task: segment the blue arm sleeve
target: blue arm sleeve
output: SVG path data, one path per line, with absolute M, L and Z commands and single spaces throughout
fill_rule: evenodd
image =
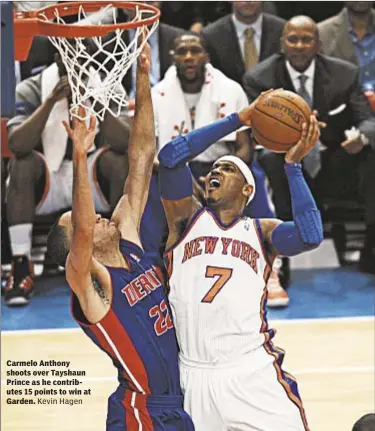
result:
M 292 209 L 294 222 L 285 222 L 281 224 L 273 231 L 271 240 L 272 244 L 281 255 L 288 256 L 292 256 L 318 247 L 323 239 L 323 228 L 320 214 L 310 190 L 304 179 L 300 164 L 285 164 L 285 169 L 287 176 L 290 190 L 292 205 Z
M 193 195 L 193 188 L 192 175 L 190 170 L 187 165 L 186 165 L 172 169 L 165 168 L 162 164 L 160 164 L 159 171 L 159 185 L 160 193 L 163 199 L 170 200 L 179 200 L 187 197 Z
M 238 114 L 235 113 L 223 119 L 206 126 L 202 127 L 191 132 L 184 136 L 179 136 L 171 141 L 160 150 L 158 157 L 160 164 L 167 168 L 171 169 L 184 164 L 188 162 L 198 155 L 206 150 L 210 146 L 222 138 L 238 129 L 243 125 L 239 118 Z

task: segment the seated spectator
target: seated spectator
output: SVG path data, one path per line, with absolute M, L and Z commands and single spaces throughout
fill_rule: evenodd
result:
M 347 1 L 344 8 L 339 14 L 324 21 L 318 24 L 319 33 L 322 44 L 322 50 L 324 54 L 342 59 L 353 63 L 360 67 L 360 80 L 363 91 L 375 92 L 375 11 L 372 7 L 375 2 L 369 1 Z
M 72 145 L 62 124 L 63 120 L 69 121 L 68 109 L 71 92 L 65 69 L 58 56 L 56 62 L 40 74 L 21 82 L 16 88 L 16 115 L 8 122 L 9 138 L 9 145 L 15 157 L 10 160 L 10 175 L 7 193 L 7 209 L 12 255 L 12 269 L 6 286 L 5 301 L 7 305 L 28 305 L 34 286 L 33 266 L 30 259 L 33 223 L 35 216 L 57 212 L 71 206 L 72 188 Z M 97 212 L 107 212 L 115 206 L 122 192 L 122 188 L 127 172 L 126 149 L 129 133 L 128 117 L 116 118 L 107 112 L 103 122 L 99 123 L 94 147 L 88 156 L 87 163 L 91 180 L 91 191 L 94 197 Z
M 226 76 L 242 85 L 243 74 L 257 63 L 280 51 L 280 39 L 285 21 L 275 16 L 263 12 L 263 2 L 257 1 L 234 1 L 232 5 L 233 14 L 227 15 L 203 29 L 202 32 L 210 59 L 213 66 L 223 72 Z
M 370 413 L 361 417 L 354 425 L 352 429 L 352 431 L 373 431 L 375 428 L 375 415 L 374 413 Z
M 346 199 L 353 196 L 357 197 L 359 190 L 365 198 L 367 230 L 364 248 L 362 251 L 360 265 L 364 271 L 375 272 L 375 202 L 374 195 L 375 173 L 375 118 L 368 101 L 362 92 L 359 83 L 359 69 L 348 62 L 318 54 L 320 47 L 318 30 L 314 21 L 307 17 L 299 16 L 293 18 L 285 25 L 282 41 L 283 53 L 275 55 L 260 63 L 244 76 L 244 83 L 249 99 L 253 100 L 263 91 L 270 88 L 281 88 L 299 93 L 318 112 L 320 120 L 327 122 L 327 127 L 322 130 L 320 147 L 321 151 L 313 151 L 304 163 L 304 172 L 318 200 L 329 198 L 338 199 Z M 260 163 L 264 169 L 270 182 L 277 216 L 284 220 L 291 220 L 292 215 L 287 181 L 283 166 L 283 155 L 264 150 Z

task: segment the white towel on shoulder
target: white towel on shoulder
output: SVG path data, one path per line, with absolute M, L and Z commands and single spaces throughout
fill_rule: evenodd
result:
M 152 91 L 157 135 L 159 140 L 159 149 L 176 136 L 186 134 L 192 130 L 191 118 L 177 74 L 176 66 L 172 65 L 167 71 L 163 80 L 153 87 Z M 244 91 L 238 83 L 228 78 L 219 70 L 214 68 L 211 64 L 207 64 L 205 71 L 205 82 L 202 89 L 200 98 L 196 108 L 195 123 L 195 129 L 212 123 L 242 109 L 248 105 L 248 100 Z M 223 155 L 228 154 L 228 150 L 224 142 L 219 142 L 209 148 L 195 159 L 204 162 L 211 162 Z M 224 137 L 222 141 L 236 141 L 236 132 Z
M 61 121 L 65 121 L 69 122 L 68 98 L 65 98 L 55 103 L 52 109 L 42 133 L 42 142 L 44 155 L 49 169 L 53 172 L 58 171 L 63 160 L 66 150 L 68 135 Z M 42 104 L 48 98 L 59 81 L 60 79 L 57 64 L 54 63 L 43 71 L 41 77 L 41 98 Z

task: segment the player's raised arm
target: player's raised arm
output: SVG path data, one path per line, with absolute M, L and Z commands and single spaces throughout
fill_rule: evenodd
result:
M 161 149 L 158 156 L 159 162 L 159 186 L 166 215 L 169 229 L 169 235 L 167 243 L 167 248 L 174 244 L 179 238 L 185 229 L 190 219 L 193 215 L 202 205 L 193 197 L 193 180 L 192 175 L 187 163 L 210 146 L 226 135 L 240 128 L 243 124 L 238 114 L 236 113 L 209 125 L 195 130 L 184 136 L 179 136 L 171 141 Z
M 73 186 L 72 209 L 72 236 L 69 255 L 68 256 L 66 266 L 68 280 L 73 290 L 75 291 L 85 284 L 89 277 L 93 251 L 93 235 L 96 218 L 95 208 L 90 185 L 87 162 L 87 153 L 94 143 L 96 119 L 93 115 L 90 119 L 90 124 L 87 128 L 85 121 L 74 117 L 72 121 L 72 128 L 64 121 L 64 125 L 73 143 Z M 81 118 L 85 117 L 85 111 L 83 107 L 79 107 L 79 114 Z
M 288 151 L 285 157 L 285 170 L 288 180 L 291 198 L 293 217 L 293 222 L 283 222 L 279 220 L 261 220 L 261 225 L 263 233 L 268 243 L 280 254 L 286 256 L 293 256 L 297 254 L 317 248 L 323 240 L 323 228 L 320 214 L 310 190 L 304 178 L 302 171 L 301 161 L 312 149 L 320 137 L 319 123 L 314 115 L 311 115 L 309 124 L 304 123 L 301 138 L 297 144 Z
M 135 109 L 135 114 L 131 132 L 128 152 L 129 164 L 129 173 L 124 185 L 123 194 L 114 212 L 111 220 L 117 224 L 123 238 L 139 243 L 139 230 L 141 218 L 146 204 L 152 171 L 153 163 L 156 152 L 156 145 L 154 123 L 154 118 L 151 95 L 149 75 L 151 58 L 150 46 L 146 43 L 138 60 L 136 86 Z

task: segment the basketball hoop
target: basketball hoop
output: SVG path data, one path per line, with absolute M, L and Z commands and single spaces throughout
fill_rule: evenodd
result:
M 54 5 L 32 12 L 14 12 L 15 36 L 15 59 L 20 60 L 26 60 L 31 46 L 33 37 L 37 34 L 47 36 L 58 51 L 66 69 L 72 93 L 71 115 L 77 116 L 78 106 L 85 106 L 87 119 L 93 114 L 102 121 L 107 111 L 117 117 L 121 114 L 122 110 L 128 106 L 127 95 L 122 85 L 122 81 L 125 75 L 140 54 L 149 37 L 157 29 L 160 11 L 152 5 L 134 2 L 112 1 L 88 1 L 86 2 L 67 2 Z M 128 17 L 128 21 L 124 23 L 117 23 L 117 9 L 123 9 Z M 64 18 L 72 15 L 78 15 L 78 21 L 72 24 L 65 23 Z M 106 14 L 111 14 L 113 24 L 102 24 L 102 17 Z M 124 32 L 133 29 L 132 35 L 129 31 L 128 37 L 124 37 Z

